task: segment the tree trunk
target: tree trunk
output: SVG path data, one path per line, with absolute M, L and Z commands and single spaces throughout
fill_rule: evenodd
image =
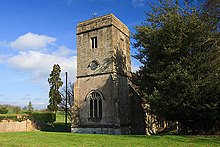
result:
M 188 128 L 186 124 L 187 123 L 181 122 L 179 123 L 178 124 L 178 134 L 187 134 L 188 132 Z

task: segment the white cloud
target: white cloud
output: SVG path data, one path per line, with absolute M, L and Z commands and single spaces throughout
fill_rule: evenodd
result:
M 76 53 L 74 51 L 70 49 L 65 46 L 61 46 L 57 48 L 59 49 L 53 53 L 53 55 L 60 56 L 67 56 L 71 54 L 72 54 Z
M 144 5 L 146 1 L 147 0 L 132 0 L 132 4 L 134 7 L 135 8 L 144 6 Z
M 0 53 L 0 62 L 1 64 L 4 60 L 4 55 L 1 55 Z
M 56 38 L 45 35 L 34 34 L 32 33 L 28 33 L 18 37 L 18 38 L 11 42 L 5 41 L 0 41 L 0 64 L 3 64 L 8 67 L 15 71 L 14 73 L 22 76 L 15 79 L 13 77 L 6 82 L 11 82 L 18 81 L 24 83 L 29 83 L 35 85 L 41 86 L 38 88 L 48 89 L 48 84 L 47 80 L 52 69 L 54 64 L 59 64 L 61 68 L 61 78 L 65 83 L 65 72 L 68 72 L 68 82 L 74 82 L 76 75 L 76 50 L 73 50 L 65 46 L 61 46 L 56 42 Z M 33 100 L 34 107 L 45 108 L 46 104 L 48 103 L 48 99 L 42 100 Z M 22 101 L 22 104 L 15 104 L 17 105 L 21 105 L 25 102 Z M 11 48 L 17 49 L 19 50 L 11 50 Z M 48 96 L 41 96 L 42 98 Z
M 0 64 L 4 62 L 6 60 L 8 60 L 6 59 L 12 55 L 6 54 L 0 54 Z
M 0 41 L 0 47 L 3 46 L 7 46 L 7 42 L 5 41 Z
M 131 71 L 132 69 L 132 72 L 138 71 L 140 68 L 140 66 L 138 65 L 132 64 Z
M 31 80 L 36 81 L 40 81 L 43 79 L 48 78 L 49 75 L 52 68 L 54 64 L 59 64 L 61 68 L 62 72 L 66 72 L 66 71 L 74 78 L 76 74 L 76 56 L 67 57 L 63 56 L 50 54 L 46 53 L 42 53 L 38 51 L 30 51 L 26 52 L 19 52 L 19 54 L 12 57 L 8 58 L 7 63 L 13 68 L 20 71 L 26 72 L 30 72 L 32 76 L 31 79 Z
M 21 50 L 41 50 L 45 48 L 49 45 L 54 43 L 55 41 L 56 43 L 56 38 L 50 37 L 50 36 L 34 34 L 30 32 L 25 34 L 21 36 L 20 36 L 14 41 L 10 43 L 10 45 L 13 49 L 14 48 Z
M 44 84 L 42 85 L 47 85 L 47 78 L 48 78 L 54 64 L 59 64 L 61 68 L 62 73 L 62 77 L 64 77 L 66 71 L 67 72 L 68 72 L 69 77 L 72 82 L 75 80 L 76 72 L 76 57 L 75 52 L 77 51 L 69 49 L 65 46 L 58 46 L 55 41 L 56 41 L 56 38 L 50 37 L 45 35 L 41 35 L 30 33 L 25 34 L 19 37 L 14 41 L 10 43 L 5 44 L 5 40 L 4 42 L 0 42 L 0 44 L 7 46 L 8 45 L 12 47 L 20 49 L 19 53 L 13 54 L 0 54 L 0 64 L 4 64 L 12 68 L 13 69 L 23 73 L 25 73 L 24 79 L 29 80 L 33 82 L 38 82 Z M 48 46 L 52 43 L 54 43 L 54 45 L 52 46 Z M 44 48 L 48 48 L 47 49 L 45 53 Z
M 141 65 L 141 64 L 137 59 L 131 58 L 134 60 L 131 60 L 131 71 L 134 72 L 139 70 Z

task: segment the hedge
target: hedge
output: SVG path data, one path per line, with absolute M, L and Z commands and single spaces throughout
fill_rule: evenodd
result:
M 33 118 L 34 121 L 44 123 L 52 123 L 56 121 L 56 114 L 55 113 L 51 113 L 47 112 L 49 113 L 33 113 L 31 114 Z
M 49 113 L 32 113 L 28 115 L 26 114 L 0 114 L 0 121 L 3 120 L 10 120 L 19 121 L 23 121 L 27 119 L 29 119 L 36 122 L 45 123 L 51 123 L 55 121 L 56 121 L 56 115 L 55 113 L 51 113 L 47 112 Z
M 27 119 L 30 119 L 31 116 L 30 115 L 22 114 L 23 115 L 19 114 L 20 115 L 14 114 L 0 114 L 0 121 L 5 120 L 10 120 L 19 121 L 19 122 L 23 121 Z
M 8 109 L 4 107 L 1 107 L 0 110 L 0 114 L 7 114 L 8 113 Z

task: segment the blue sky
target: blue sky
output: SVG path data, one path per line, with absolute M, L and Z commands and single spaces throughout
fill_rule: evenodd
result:
M 49 99 L 48 94 L 49 88 L 47 80 L 53 65 L 53 64 L 58 63 L 61 67 L 63 79 L 66 71 L 70 74 L 68 80 L 74 82 L 76 74 L 76 27 L 77 23 L 92 18 L 92 13 L 96 12 L 98 17 L 107 14 L 112 13 L 128 26 L 131 32 L 134 32 L 134 26 L 140 24 L 145 20 L 145 12 L 149 9 L 146 4 L 147 0 L 1 0 L 0 3 L 0 86 L 0 104 L 9 104 L 21 106 L 26 106 L 31 99 L 35 109 L 41 109 L 46 108 Z M 132 59 L 133 70 L 137 68 L 138 62 Z M 135 50 L 131 48 L 131 53 L 134 54 Z

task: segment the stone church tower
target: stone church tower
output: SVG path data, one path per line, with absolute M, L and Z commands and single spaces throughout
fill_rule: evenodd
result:
M 129 95 L 130 88 L 128 79 L 131 75 L 130 46 L 130 34 L 128 28 L 118 19 L 112 14 L 107 15 L 81 22 L 77 26 L 77 80 L 74 86 L 74 108 L 73 106 L 74 120 L 72 126 L 72 132 L 79 133 L 92 133 L 115 134 L 126 134 L 131 133 L 132 122 L 132 110 L 131 101 Z

